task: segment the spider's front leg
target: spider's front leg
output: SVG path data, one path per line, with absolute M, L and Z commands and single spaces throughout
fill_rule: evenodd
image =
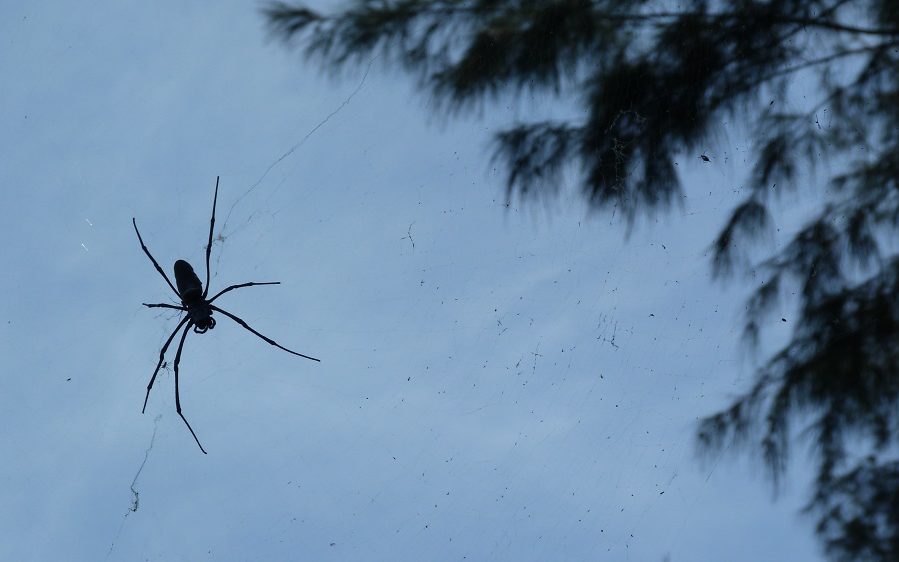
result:
M 191 426 L 182 412 L 180 401 L 179 374 L 179 370 L 181 355 L 186 338 L 194 322 L 190 321 L 184 329 L 175 358 L 173 368 L 174 372 L 175 386 L 176 410 L 179 415 L 187 426 L 199 447 L 204 454 L 208 454 L 200 443 L 198 438 Z
M 152 376 L 148 384 L 142 411 L 142 413 L 145 413 L 146 406 L 148 401 L 149 395 L 154 384 L 159 371 L 164 361 L 164 357 L 167 350 L 176 335 L 181 328 L 189 319 L 188 317 L 184 317 L 179 323 L 170 335 L 160 351 L 159 360 Z

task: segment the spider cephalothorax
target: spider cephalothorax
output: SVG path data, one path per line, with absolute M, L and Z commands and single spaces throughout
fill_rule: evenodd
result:
M 194 325 L 194 333 L 203 333 L 215 327 L 216 322 L 212 315 L 211 305 L 206 301 L 201 282 L 190 264 L 183 260 L 176 260 L 174 270 L 177 289 L 183 305 L 187 310 L 189 316 Z
M 189 331 L 192 327 L 195 333 L 201 334 L 215 327 L 216 323 L 212 316 L 214 310 L 233 320 L 268 343 L 292 354 L 316 361 L 319 359 L 295 352 L 284 347 L 253 329 L 244 321 L 235 315 L 211 304 L 220 296 L 235 289 L 259 285 L 273 285 L 281 282 L 249 282 L 227 287 L 212 297 L 207 299 L 210 276 L 209 264 L 215 219 L 215 211 L 219 181 L 217 176 L 208 243 L 206 247 L 206 283 L 205 288 L 189 263 L 183 260 L 176 260 L 174 268 L 177 290 L 144 243 L 133 217 L 133 225 L 142 248 L 155 267 L 182 302 L 181 306 L 163 303 L 152 304 L 142 303 L 148 307 L 168 308 L 188 313 L 182 318 L 161 349 L 158 363 L 148 385 L 142 412 L 145 411 L 150 392 L 164 360 L 164 355 L 177 333 L 184 327 L 173 365 L 175 384 L 176 410 L 194 437 L 201 450 L 206 453 L 192 428 L 183 415 L 180 403 L 179 380 L 179 367 L 183 346 Z

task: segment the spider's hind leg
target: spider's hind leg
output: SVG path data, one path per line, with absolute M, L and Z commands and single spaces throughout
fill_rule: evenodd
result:
M 215 214 L 217 199 L 217 195 L 219 184 L 219 176 L 217 176 L 216 181 L 215 190 L 210 227 L 208 243 L 206 249 L 206 284 L 203 293 L 203 299 L 207 296 L 209 290 L 210 274 L 210 266 L 209 266 L 211 250 L 211 246 L 213 238 L 213 233 L 215 221 Z
M 170 287 L 180 299 L 180 294 L 158 263 L 152 255 L 142 239 L 136 223 L 136 218 L 132 219 L 134 229 L 136 233 L 143 251 L 149 258 L 156 269 L 163 277 Z

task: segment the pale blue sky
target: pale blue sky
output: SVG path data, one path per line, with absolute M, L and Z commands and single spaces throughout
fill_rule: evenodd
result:
M 711 283 L 706 249 L 736 200 L 750 153 L 745 137 L 725 125 L 708 164 L 689 154 L 681 164 L 689 195 L 682 208 L 640 226 L 627 241 L 619 218 L 588 213 L 574 188 L 553 203 L 504 206 L 503 176 L 489 167 L 490 134 L 548 100 L 510 108 L 504 104 L 458 121 L 438 125 L 408 80 L 376 63 L 353 98 L 251 189 L 267 169 L 345 101 L 361 83 L 363 67 L 334 82 L 268 37 L 256 3 L 49 2 L 0 4 L 0 155 L 0 212 L 5 266 L 0 303 L 0 455 L 0 560 L 568 560 L 737 561 L 818 559 L 810 521 L 798 517 L 807 484 L 799 469 L 776 503 L 759 467 L 744 456 L 699 463 L 692 448 L 695 420 L 722 407 L 752 376 L 737 347 L 745 285 Z M 182 406 L 210 455 L 202 455 L 175 412 L 172 371 L 162 371 L 144 415 L 139 411 L 160 347 L 178 320 L 173 315 L 145 309 L 140 302 L 168 302 L 173 296 L 141 251 L 130 224 L 135 216 L 147 244 L 167 272 L 179 257 L 201 271 L 215 176 L 221 176 L 211 291 L 243 281 L 282 281 L 282 285 L 230 292 L 219 303 L 283 345 L 322 359 L 318 364 L 276 350 L 221 316 L 214 332 L 188 336 L 181 365 Z M 156 438 L 136 481 L 140 504 L 132 513 L 132 486 L 156 427 Z M 778 320 L 772 342 L 788 333 Z

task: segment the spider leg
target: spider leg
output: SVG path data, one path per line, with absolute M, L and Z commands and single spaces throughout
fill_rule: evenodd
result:
M 187 308 L 182 306 L 177 306 L 165 303 L 157 303 L 155 304 L 141 303 L 145 306 L 151 308 L 166 308 L 178 310 L 186 312 Z
M 163 276 L 167 283 L 180 299 L 180 294 L 167 276 L 166 274 L 152 255 L 144 243 L 136 225 L 136 220 L 134 217 L 132 220 L 134 228 L 142 248 L 145 253 L 149 258 L 159 273 Z
M 182 409 L 180 403 L 179 378 L 179 367 L 182 350 L 188 333 L 193 323 L 191 320 L 185 328 L 181 338 L 174 362 L 175 384 L 176 410 L 179 415 L 187 426 L 199 447 L 204 454 L 208 454 L 207 453 L 200 443 L 194 431 L 187 420 L 182 413 Z
M 319 359 L 295 352 L 280 345 L 273 340 L 263 335 L 252 328 L 244 321 L 238 317 L 220 308 L 210 304 L 211 309 L 219 312 L 227 316 L 238 323 L 249 331 L 256 335 L 268 343 L 292 354 L 315 361 L 320 362 Z
M 143 414 L 145 411 L 149 395 L 154 384 L 158 373 L 164 360 L 164 355 L 175 336 L 188 319 L 190 317 L 186 317 L 179 322 L 179 323 L 173 331 L 161 349 L 159 360 L 147 387 L 147 390 L 142 410 Z
M 212 303 L 217 298 L 225 293 L 235 289 L 252 286 L 261 285 L 269 285 L 280 284 L 280 282 L 249 282 L 246 283 L 235 285 L 230 286 L 224 289 L 208 300 L 208 303 Z
M 219 183 L 219 176 L 217 176 L 211 221 L 210 226 L 209 238 L 206 250 L 206 268 L 207 270 L 206 283 L 203 294 L 204 299 L 207 296 L 209 288 L 210 276 L 210 268 L 209 266 L 214 225 L 215 221 L 215 211 L 217 199 L 217 194 Z

